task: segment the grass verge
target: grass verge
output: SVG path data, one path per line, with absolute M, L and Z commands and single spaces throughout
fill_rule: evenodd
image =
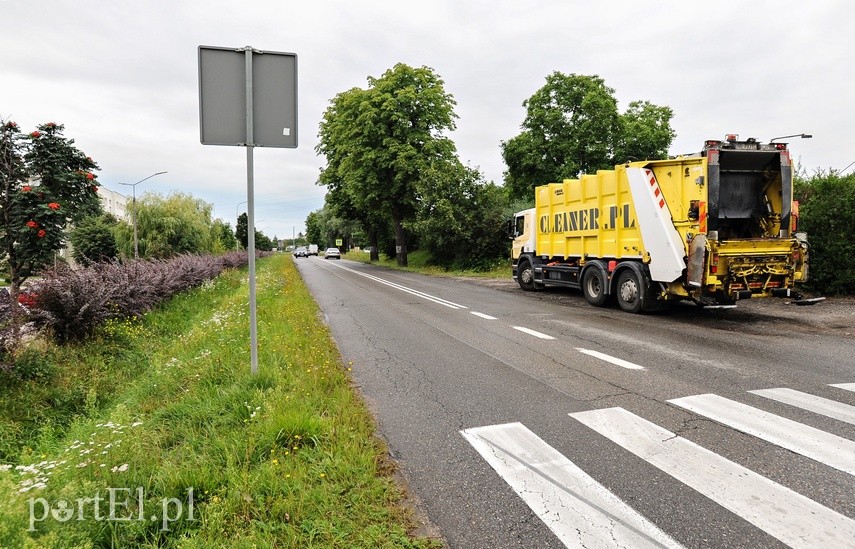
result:
M 0 386 L 3 392 L 0 481 L 0 547 L 438 547 L 438 541 L 411 536 L 412 517 L 398 504 L 402 494 L 392 479 L 384 445 L 374 436 L 370 415 L 350 386 L 347 370 L 290 258 L 282 254 L 258 262 L 259 375 L 249 374 L 246 271 L 231 271 L 200 288 L 177 297 L 139 322 L 109 323 L 90 344 L 58 347 L 40 341 L 28 351 L 44 373 L 18 385 Z

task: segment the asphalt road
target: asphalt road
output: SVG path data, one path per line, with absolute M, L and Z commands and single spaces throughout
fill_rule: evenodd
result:
M 379 427 L 421 511 L 451 548 L 695 546 L 699 547 L 855 547 L 855 317 L 852 308 L 797 307 L 780 302 L 759 306 L 752 301 L 733 311 L 700 310 L 690 305 L 659 315 L 631 315 L 614 308 L 593 308 L 573 291 L 523 292 L 507 281 L 489 283 L 430 277 L 381 269 L 347 260 L 298 259 L 296 263 L 322 310 L 344 359 L 353 363 L 353 378 L 375 415 Z

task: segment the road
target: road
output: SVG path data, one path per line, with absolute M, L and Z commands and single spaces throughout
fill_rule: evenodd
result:
M 310 258 L 296 260 L 302 275 L 319 304 L 345 361 L 352 362 L 353 378 L 376 417 L 378 428 L 420 508 L 452 548 L 643 547 L 855 547 L 855 318 L 849 308 L 828 324 L 804 320 L 821 309 L 780 304 L 729 311 L 700 310 L 691 305 L 660 315 L 631 315 L 614 308 L 593 308 L 575 291 L 524 292 L 505 283 L 490 285 L 386 270 L 354 262 Z

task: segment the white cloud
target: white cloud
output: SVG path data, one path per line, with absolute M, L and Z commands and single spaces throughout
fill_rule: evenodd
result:
M 98 179 L 112 189 L 163 170 L 170 172 L 141 184 L 137 191 L 186 191 L 215 204 L 215 214 L 233 223 L 237 204 L 246 199 L 246 154 L 242 148 L 201 146 L 198 125 L 197 47 L 202 44 L 297 52 L 299 59 L 299 149 L 255 150 L 257 220 L 267 235 L 287 236 L 303 227 L 307 213 L 323 204 L 324 189 L 314 184 L 323 160 L 314 154 L 318 124 L 330 98 L 401 62 L 434 67 L 457 102 L 458 130 L 453 134 L 462 160 L 481 167 L 488 179 L 501 181 L 503 165 L 498 144 L 516 135 L 525 112 L 521 105 L 553 71 L 600 75 L 614 89 L 622 107 L 635 98 L 673 107 L 678 135 L 671 152 L 694 152 L 704 140 L 732 132 L 763 139 L 808 131 L 815 139 L 792 142 L 793 155 L 807 168 L 842 168 L 855 159 L 849 138 L 853 115 L 848 103 L 854 92 L 850 56 L 855 15 L 843 0 L 807 3 L 794 1 L 700 4 L 674 0 L 593 2 L 569 1 L 357 1 L 273 2 L 184 1 L 0 0 L 2 73 L 0 116 L 15 119 L 25 129 L 47 120 L 65 124 L 67 134 L 102 167 Z

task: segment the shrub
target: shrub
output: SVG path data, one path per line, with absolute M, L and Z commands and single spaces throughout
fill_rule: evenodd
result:
M 799 230 L 807 232 L 811 249 L 809 286 L 819 292 L 830 294 L 855 294 L 855 241 L 851 236 L 851 228 L 855 222 L 855 174 L 843 176 L 833 172 L 819 172 L 810 178 L 796 181 L 796 194 L 801 203 L 800 209 Z
M 114 260 L 118 255 L 116 240 L 109 221 L 103 216 L 98 217 L 92 216 L 80 222 L 70 233 L 70 241 L 72 245 L 72 254 L 75 260 L 84 265 L 89 265 L 95 262 Z
M 85 339 L 108 319 L 138 317 L 176 294 L 198 286 L 220 274 L 224 269 L 247 265 L 246 252 L 231 252 L 222 256 L 181 255 L 168 260 L 137 260 L 125 262 L 105 262 L 74 270 L 62 265 L 47 272 L 33 290 L 39 296 L 32 312 L 39 326 L 49 329 L 58 343 Z

